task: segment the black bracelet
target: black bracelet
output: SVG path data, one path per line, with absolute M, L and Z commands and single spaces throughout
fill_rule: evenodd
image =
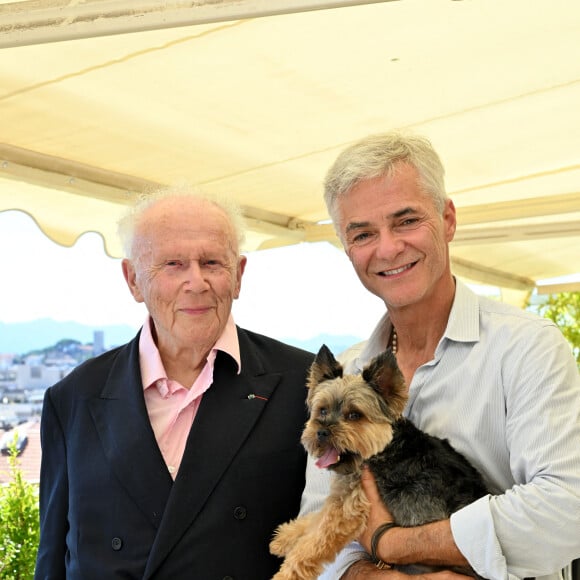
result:
M 375 531 L 372 536 L 371 543 L 371 557 L 377 568 L 382 569 L 389 569 L 393 566 L 384 562 L 377 556 L 377 552 L 378 544 L 383 534 L 390 529 L 394 527 L 398 527 L 396 523 L 392 522 L 388 522 L 379 526 Z

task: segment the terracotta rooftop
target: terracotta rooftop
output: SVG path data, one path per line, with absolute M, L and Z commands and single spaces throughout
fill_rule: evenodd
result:
M 22 453 L 18 457 L 18 464 L 23 473 L 25 480 L 32 482 L 38 482 L 40 475 L 41 449 L 40 440 L 40 422 L 37 420 L 19 426 L 18 428 L 23 428 L 27 430 L 28 442 Z M 8 483 L 12 478 L 9 463 L 9 457 L 0 454 L 0 484 Z M 0 430 L 0 435 L 4 433 Z

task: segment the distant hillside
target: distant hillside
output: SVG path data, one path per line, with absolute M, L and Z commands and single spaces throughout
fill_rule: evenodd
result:
M 46 318 L 28 322 L 12 323 L 6 323 L 0 322 L 0 353 L 24 354 L 34 350 L 41 349 L 51 346 L 63 339 L 70 339 L 77 340 L 83 344 L 93 343 L 93 331 L 103 331 L 105 348 L 110 348 L 125 343 L 136 334 L 138 330 L 128 325 L 117 325 L 91 326 L 73 322 L 62 322 Z
M 304 349 L 311 352 L 316 353 L 324 343 L 335 355 L 337 355 L 349 347 L 359 342 L 364 339 L 358 337 L 343 335 L 330 335 L 324 334 L 312 338 L 301 340 L 290 338 L 282 338 L 281 340 L 287 343 Z
M 0 322 L 0 353 L 24 354 L 34 350 L 40 350 L 51 346 L 64 339 L 77 340 L 83 344 L 92 343 L 94 331 L 103 331 L 106 349 L 128 342 L 138 330 L 128 325 L 111 325 L 97 326 L 85 325 L 74 322 L 61 322 L 46 318 L 33 321 L 17 323 L 6 323 Z M 282 341 L 315 353 L 325 343 L 336 355 L 362 339 L 357 337 L 332 335 L 323 334 L 307 339 L 297 339 L 289 337 L 281 337 Z

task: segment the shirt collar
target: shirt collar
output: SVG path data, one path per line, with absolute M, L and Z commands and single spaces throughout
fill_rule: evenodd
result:
M 160 379 L 167 379 L 167 375 L 162 362 L 160 354 L 153 338 L 151 327 L 153 323 L 150 315 L 148 314 L 141 331 L 139 342 L 139 356 L 143 388 L 146 389 Z M 241 361 L 239 343 L 236 326 L 231 313 L 224 329 L 211 351 L 214 352 L 221 351 L 227 354 L 236 362 L 238 375 L 241 371 Z
M 479 301 L 477 295 L 463 283 L 456 279 L 456 290 L 446 329 L 438 347 L 442 344 L 445 338 L 458 342 L 475 342 L 479 340 Z M 357 353 L 350 352 L 355 356 L 353 363 L 354 369 L 359 372 L 376 356 L 386 348 L 391 334 L 392 324 L 387 311 L 381 318 L 367 341 L 360 344 Z
M 444 337 L 457 342 L 475 342 L 479 340 L 480 325 L 479 324 L 479 303 L 478 296 L 461 281 L 456 280 L 456 290 L 453 304 L 450 313 Z

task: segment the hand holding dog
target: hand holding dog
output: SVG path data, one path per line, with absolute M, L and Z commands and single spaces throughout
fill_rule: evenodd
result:
M 368 554 L 371 550 L 371 539 L 374 532 L 381 524 L 394 521 L 394 519 L 381 499 L 374 477 L 368 468 L 364 466 L 361 476 L 361 484 L 364 492 L 370 504 L 367 526 L 358 540 Z M 413 545 L 408 542 L 402 543 L 397 541 L 397 536 L 403 529 L 388 530 L 382 538 L 377 547 L 377 554 L 383 561 L 402 563 L 416 561 L 413 555 L 404 551 L 404 546 Z M 393 579 L 398 574 L 407 577 L 403 572 L 392 570 L 378 570 L 372 562 L 362 561 L 354 565 L 342 576 L 340 580 L 377 579 L 388 577 Z M 448 549 L 454 564 L 458 566 L 468 565 L 462 554 L 457 549 L 453 540 L 448 519 L 425 526 L 421 526 L 427 530 L 437 534 L 437 540 L 440 544 L 449 542 Z M 459 580 L 464 576 L 448 570 L 439 572 L 423 574 L 419 576 L 425 579 L 433 577 L 437 580 Z M 412 533 L 413 528 L 404 528 L 405 532 Z M 441 563 L 433 560 L 433 564 Z M 415 574 L 414 580 L 419 580 Z
M 367 527 L 359 539 L 359 541 L 366 551 L 370 553 L 371 540 L 373 533 L 380 525 L 393 520 L 392 516 L 381 500 L 374 477 L 367 468 L 363 468 L 361 479 L 362 487 L 371 505 L 367 523 Z M 367 560 L 362 560 L 352 565 L 342 576 L 340 580 L 381 580 L 387 578 L 391 580 L 409 580 L 409 575 L 395 569 L 385 570 L 380 570 L 371 562 Z M 438 572 L 413 575 L 413 580 L 462 580 L 464 576 L 448 570 Z M 380 542 L 377 551 L 379 556 L 387 560 L 395 558 L 395 542 L 389 542 L 385 540 L 383 549 Z M 385 536 L 392 532 L 391 529 Z
M 370 511 L 368 515 L 367 525 L 359 541 L 369 555 L 371 551 L 371 539 L 374 532 L 379 526 L 385 523 L 394 521 L 394 519 L 381 499 L 378 490 L 375 480 L 367 466 L 362 469 L 361 480 L 362 489 L 370 503 Z M 377 550 L 378 556 L 385 556 L 384 561 L 389 561 L 386 555 L 392 555 L 392 552 L 380 551 L 380 541 Z M 391 534 L 394 530 L 389 530 L 384 537 Z

